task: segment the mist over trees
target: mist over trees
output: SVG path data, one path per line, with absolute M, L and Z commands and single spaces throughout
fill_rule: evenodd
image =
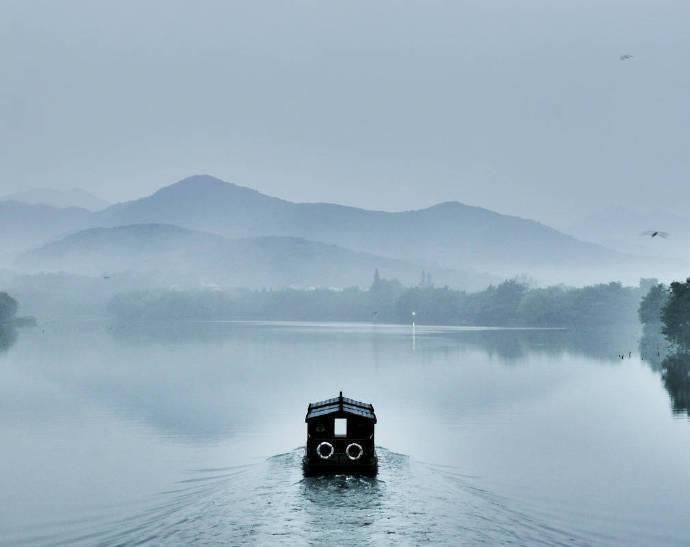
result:
M 10 322 L 14 319 L 17 313 L 18 309 L 18 302 L 11 296 L 5 292 L 0 292 L 0 323 Z
M 660 329 L 670 343 L 690 350 L 690 277 L 683 282 L 672 282 L 668 287 L 662 284 L 654 284 L 642 298 L 638 312 L 640 320 L 646 327 Z
M 15 299 L 6 292 L 0 292 L 0 353 L 9 349 L 15 342 L 17 338 L 17 332 L 15 326 L 16 316 L 19 306 L 17 300 Z
M 690 277 L 684 282 L 675 282 L 671 283 L 668 291 L 668 299 L 661 311 L 661 318 L 663 326 L 662 330 L 665 336 L 671 341 L 685 348 L 690 349 Z
M 397 280 L 382 279 L 377 273 L 369 290 L 350 288 L 342 290 L 244 290 L 232 291 L 202 290 L 155 290 L 127 292 L 113 297 L 107 308 L 111 316 L 120 320 L 159 319 L 256 320 L 351 321 L 404 324 L 411 322 L 413 312 L 418 324 L 457 325 L 560 327 L 631 324 L 636 321 L 636 312 L 640 299 L 640 289 L 612 283 L 580 288 L 557 287 L 533 289 L 516 280 L 509 280 L 481 291 L 471 293 L 451 289 L 425 286 L 406 288 Z
M 642 299 L 638 311 L 640 321 L 644 324 L 660 324 L 662 320 L 662 312 L 668 300 L 668 289 L 662 284 L 657 283 L 651 286 Z

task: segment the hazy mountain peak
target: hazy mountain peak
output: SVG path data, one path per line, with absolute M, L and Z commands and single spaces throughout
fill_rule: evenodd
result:
M 227 186 L 236 186 L 231 183 L 229 183 L 218 178 L 207 174 L 199 174 L 186 177 L 177 182 L 165 187 L 159 189 L 156 193 L 167 191 L 174 189 L 188 188 L 207 189 L 211 189 L 221 188 Z
M 177 195 L 175 196 L 188 195 L 198 197 L 202 197 L 207 196 L 214 200 L 222 196 L 239 195 L 258 197 L 265 199 L 278 199 L 263 194 L 253 189 L 232 183 L 207 174 L 192 175 L 168 186 L 161 188 L 150 197 L 166 195 Z
M 471 211 L 481 211 L 486 209 L 469 205 L 456 201 L 445 201 L 433 205 L 417 211 L 424 212 L 442 213 L 453 214 L 462 214 Z
M 457 201 L 445 201 L 436 204 L 429 207 L 429 209 L 458 209 L 463 208 L 469 206 Z

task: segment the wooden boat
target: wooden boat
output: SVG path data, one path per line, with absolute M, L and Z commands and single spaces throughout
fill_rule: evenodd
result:
M 356 473 L 373 475 L 377 473 L 378 461 L 375 449 L 374 427 L 377 422 L 373 405 L 343 397 L 342 391 L 338 397 L 309 404 L 305 420 L 307 424 L 307 439 L 303 461 L 304 474 L 333 473 Z

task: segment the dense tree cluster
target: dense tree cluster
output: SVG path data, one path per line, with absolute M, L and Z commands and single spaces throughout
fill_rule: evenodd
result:
M 669 286 L 667 301 L 663 306 L 661 312 L 662 330 L 664 334 L 670 341 L 686 348 L 690 348 L 690 278 L 683 282 L 674 282 Z
M 354 288 L 342 290 L 243 290 L 228 292 L 205 290 L 161 290 L 124 293 L 112 298 L 108 310 L 114 317 L 125 320 L 140 319 L 202 319 L 356 321 L 391 323 L 410 323 L 413 313 L 418 324 L 564 327 L 582 325 L 600 326 L 634 322 L 641 290 L 614 283 L 578 288 L 555 287 L 532 289 L 514 279 L 475 293 L 428 286 L 405 288 L 398 281 L 382 279 L 377 275 L 369 290 Z
M 638 311 L 640 321 L 647 327 L 660 329 L 668 341 L 685 349 L 690 349 L 690 278 L 683 282 L 672 282 L 668 287 L 662 284 L 654 284 L 642 299 Z
M 18 304 L 16 300 L 6 292 L 0 292 L 0 323 L 8 322 L 14 319 L 18 310 Z
M 662 360 L 656 365 L 662 372 L 664 385 L 670 396 L 674 413 L 684 413 L 690 416 L 690 278 L 683 282 L 673 282 L 667 287 L 661 284 L 653 284 L 640 303 L 639 316 L 645 327 L 643 340 L 653 340 L 645 345 L 647 359 L 655 365 L 655 357 Z M 663 333 L 664 341 L 658 340 Z
M 642 299 L 638 311 L 640 321 L 646 325 L 657 325 L 661 323 L 662 317 L 662 312 L 668 301 L 668 289 L 662 284 L 657 283 L 650 287 L 648 291 Z

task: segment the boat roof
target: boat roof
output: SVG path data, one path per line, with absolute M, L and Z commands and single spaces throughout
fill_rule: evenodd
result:
M 376 423 L 376 418 L 373 405 L 348 398 L 342 396 L 342 391 L 339 396 L 331 399 L 309 404 L 305 421 L 333 414 L 348 414 L 368 419 Z

